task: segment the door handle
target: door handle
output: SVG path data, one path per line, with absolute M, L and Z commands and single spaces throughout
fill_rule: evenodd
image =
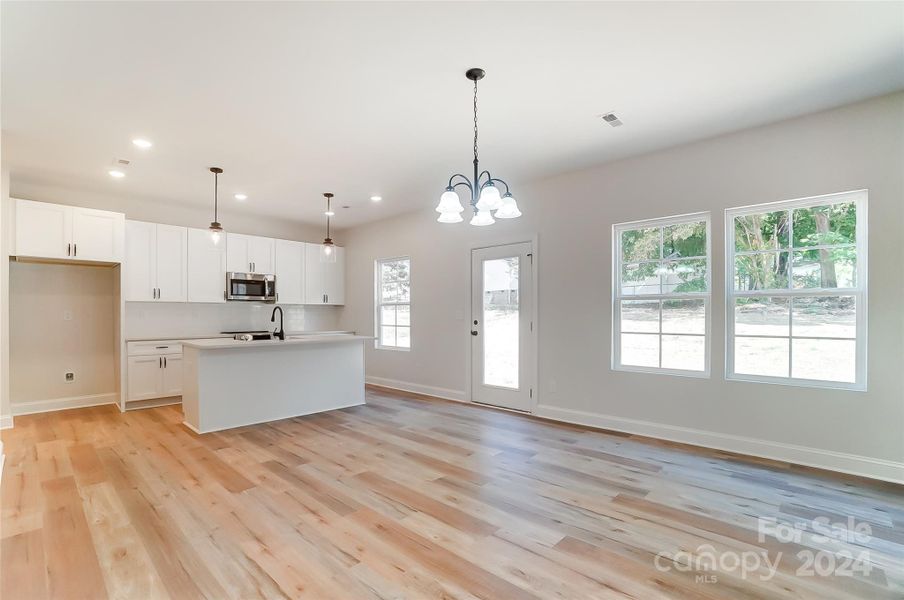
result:
M 470 332 L 472 336 L 476 336 L 478 335 L 478 331 L 474 330 L 470 330 L 472 331 Z

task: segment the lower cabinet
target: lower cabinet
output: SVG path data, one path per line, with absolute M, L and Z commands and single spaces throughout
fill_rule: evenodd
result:
M 182 374 L 183 366 L 181 342 L 154 342 L 129 342 L 127 346 L 127 402 L 177 396 L 182 395 Z

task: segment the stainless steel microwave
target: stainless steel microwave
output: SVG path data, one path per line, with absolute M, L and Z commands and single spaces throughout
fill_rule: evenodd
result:
M 249 301 L 276 302 L 276 275 L 253 273 L 227 272 L 227 292 L 226 299 L 230 301 Z

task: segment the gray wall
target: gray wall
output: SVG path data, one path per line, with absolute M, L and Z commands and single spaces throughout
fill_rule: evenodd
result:
M 409 254 L 412 260 L 412 351 L 367 350 L 367 374 L 375 381 L 459 399 L 469 398 L 469 250 L 474 247 L 537 238 L 539 298 L 539 414 L 573 421 L 904 481 L 904 267 L 904 94 L 899 93 L 845 107 L 616 162 L 532 183 L 514 182 L 524 218 L 486 228 L 435 224 L 434 197 L 424 198 L 425 210 L 346 231 L 348 251 L 347 302 L 340 325 L 361 332 L 373 331 L 373 260 Z M 733 207 L 863 188 L 869 188 L 869 389 L 867 393 L 724 381 L 724 209 Z M 711 210 L 713 226 L 712 376 L 709 380 L 610 371 L 611 301 L 611 226 L 616 222 Z

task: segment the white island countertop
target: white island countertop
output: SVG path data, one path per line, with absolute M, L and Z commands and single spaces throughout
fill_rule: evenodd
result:
M 182 342 L 183 347 L 194 348 L 201 350 L 218 349 L 237 349 L 255 347 L 284 347 L 302 344 L 306 345 L 367 340 L 373 339 L 373 337 L 348 334 L 308 334 L 306 335 L 290 335 L 284 340 L 272 339 L 243 341 L 230 338 L 223 338 L 192 340 L 187 340 Z

